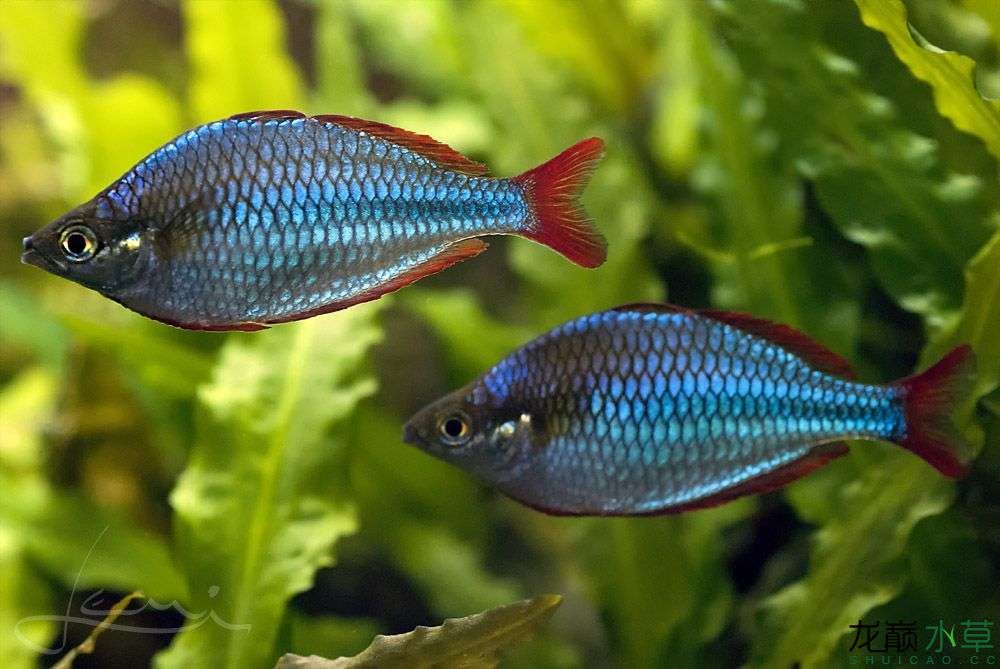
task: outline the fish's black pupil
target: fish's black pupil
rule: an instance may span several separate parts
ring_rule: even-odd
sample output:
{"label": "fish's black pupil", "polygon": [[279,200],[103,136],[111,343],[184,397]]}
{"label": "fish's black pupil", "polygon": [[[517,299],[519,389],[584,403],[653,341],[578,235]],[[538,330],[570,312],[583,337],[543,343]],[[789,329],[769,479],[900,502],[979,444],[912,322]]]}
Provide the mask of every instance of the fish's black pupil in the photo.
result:
{"label": "fish's black pupil", "polygon": [[80,255],[84,253],[88,246],[88,242],[86,236],[79,232],[71,232],[66,238],[66,247],[69,253],[76,255]]}
{"label": "fish's black pupil", "polygon": [[443,427],[446,435],[451,438],[457,438],[462,435],[465,429],[463,421],[459,418],[455,417],[451,417],[446,420]]}

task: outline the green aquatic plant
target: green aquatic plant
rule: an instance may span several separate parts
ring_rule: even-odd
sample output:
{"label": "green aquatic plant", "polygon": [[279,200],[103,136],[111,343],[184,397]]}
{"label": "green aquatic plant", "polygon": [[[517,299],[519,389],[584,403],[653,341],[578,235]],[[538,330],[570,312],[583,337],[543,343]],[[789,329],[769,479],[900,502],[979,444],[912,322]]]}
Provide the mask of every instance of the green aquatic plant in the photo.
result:
{"label": "green aquatic plant", "polygon": [[498,664],[500,653],[530,635],[543,623],[548,620],[562,601],[558,595],[544,595],[461,618],[447,620],[439,627],[421,627],[405,634],[376,637],[370,646],[354,657],[344,657],[331,660],[314,656],[306,657],[290,654],[282,656],[275,669],[342,669],[430,667],[493,667]]}
{"label": "green aquatic plant", "polygon": [[[100,623],[62,625],[93,592],[145,593],[144,618],[128,618],[135,601],[116,620],[144,620],[146,635],[106,629],[92,649],[95,662],[117,654],[162,666],[272,667],[281,655],[370,658],[386,646],[373,638],[476,613],[474,635],[425,637],[419,661],[446,663],[469,644],[501,642],[506,666],[839,666],[848,661],[851,626],[861,620],[998,620],[997,469],[1000,462],[1000,109],[1000,14],[983,0],[753,0],[512,0],[373,2],[366,0],[121,1],[5,0],[0,15],[0,279],[0,663],[35,667],[42,650],[62,656]],[[192,333],[152,323],[70,283],[16,263],[21,238],[112,181],[139,158],[185,128],[229,114],[267,108],[359,115],[432,135],[504,174],[518,174],[585,136],[601,135],[609,148],[583,199],[610,244],[607,264],[589,272],[523,240],[496,240],[481,257],[372,305],[251,334]],[[744,310],[794,325],[856,362],[862,378],[883,382],[921,368],[956,343],[971,343],[980,362],[974,395],[958,419],[978,454],[968,478],[952,483],[897,448],[868,445],[778,493],[671,518],[558,519],[522,508],[400,442],[400,425],[418,406],[479,375],[511,349],[571,317],[620,304],[667,299],[688,306]],[[565,595],[556,613],[554,598],[504,607],[543,591]],[[172,615],[150,606],[175,602]]]}

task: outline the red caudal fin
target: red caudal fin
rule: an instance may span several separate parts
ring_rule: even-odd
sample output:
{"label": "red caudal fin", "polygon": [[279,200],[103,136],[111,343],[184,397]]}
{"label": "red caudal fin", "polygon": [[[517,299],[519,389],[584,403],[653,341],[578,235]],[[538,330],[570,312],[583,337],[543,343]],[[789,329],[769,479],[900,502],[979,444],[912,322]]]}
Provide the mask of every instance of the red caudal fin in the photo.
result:
{"label": "red caudal fin", "polygon": [[595,137],[580,142],[543,164],[512,179],[524,188],[534,219],[526,236],[559,252],[575,263],[590,268],[600,266],[606,258],[606,241],[583,210],[577,199],[603,154],[604,142]]}
{"label": "red caudal fin", "polygon": [[893,384],[903,389],[906,432],[899,444],[919,456],[947,476],[956,477],[962,476],[966,470],[965,443],[951,419],[951,415],[957,404],[969,393],[975,372],[975,358],[971,348],[965,344],[954,349],[938,362],[922,373],[900,380]]}

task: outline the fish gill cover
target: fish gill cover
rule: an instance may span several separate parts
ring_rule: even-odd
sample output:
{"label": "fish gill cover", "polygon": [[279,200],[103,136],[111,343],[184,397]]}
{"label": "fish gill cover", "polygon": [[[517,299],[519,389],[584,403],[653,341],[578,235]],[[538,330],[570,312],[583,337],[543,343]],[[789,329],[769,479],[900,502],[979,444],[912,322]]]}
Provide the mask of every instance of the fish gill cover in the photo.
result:
{"label": "fish gill cover", "polygon": [[[0,658],[13,668],[51,662],[84,641],[104,616],[118,614],[76,665],[273,667],[281,655],[364,658],[376,634],[399,635],[552,592],[565,599],[545,626],[528,603],[448,627],[463,636],[416,634],[422,662],[441,643],[440,662],[480,647],[475,661],[518,667],[619,666],[838,666],[887,650],[887,624],[911,623],[919,662],[996,653],[1000,548],[997,542],[1000,450],[1000,193],[996,152],[1000,17],[989,0],[810,3],[786,0],[344,2],[83,2],[6,0],[0,10],[0,270]],[[503,175],[518,174],[587,136],[603,137],[608,153],[581,200],[608,242],[608,261],[597,271],[583,270],[541,247],[514,241],[379,303],[257,333],[190,333],[152,323],[79,287],[16,263],[23,237],[100,190],[144,155],[188,127],[254,109],[290,109],[373,119],[435,137]],[[673,518],[553,519],[520,507],[399,441],[401,424],[416,408],[476,377],[512,350],[562,322],[623,303],[668,300],[689,307],[745,311],[798,328],[856,363],[861,379],[880,382],[924,369],[957,344],[970,343],[980,363],[973,396],[957,421],[979,454],[966,478],[952,483],[916,458],[889,445],[868,445],[779,492]],[[117,612],[113,603],[136,589],[145,595]]]}

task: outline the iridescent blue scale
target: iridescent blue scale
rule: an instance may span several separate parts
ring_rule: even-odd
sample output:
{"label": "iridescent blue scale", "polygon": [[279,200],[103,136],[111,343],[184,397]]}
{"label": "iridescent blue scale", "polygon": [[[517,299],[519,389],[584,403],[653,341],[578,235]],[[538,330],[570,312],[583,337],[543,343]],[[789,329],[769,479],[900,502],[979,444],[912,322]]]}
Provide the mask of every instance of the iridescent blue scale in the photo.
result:
{"label": "iridescent blue scale", "polygon": [[[235,118],[203,125],[178,137],[146,158],[96,199],[96,215],[111,220],[145,220],[158,229],[156,267],[146,272],[148,279],[123,298],[149,315],[171,321],[238,323],[258,319],[276,320],[366,295],[434,258],[456,241],[484,234],[523,232],[531,221],[523,187],[511,180],[477,176],[445,168],[415,151],[365,131],[310,117],[272,118]],[[235,286],[217,280],[220,272],[239,283]]]}
{"label": "iridescent blue scale", "polygon": [[859,383],[817,370],[796,353],[716,318],[685,311],[653,311],[625,308],[579,318],[551,331],[500,362],[466,394],[472,401],[501,413],[521,413],[543,423],[532,466],[503,484],[507,493],[547,510],[578,509],[588,513],[642,513],[693,504],[778,470],[806,456],[817,445],[849,438],[899,439],[906,428],[899,388]]}

